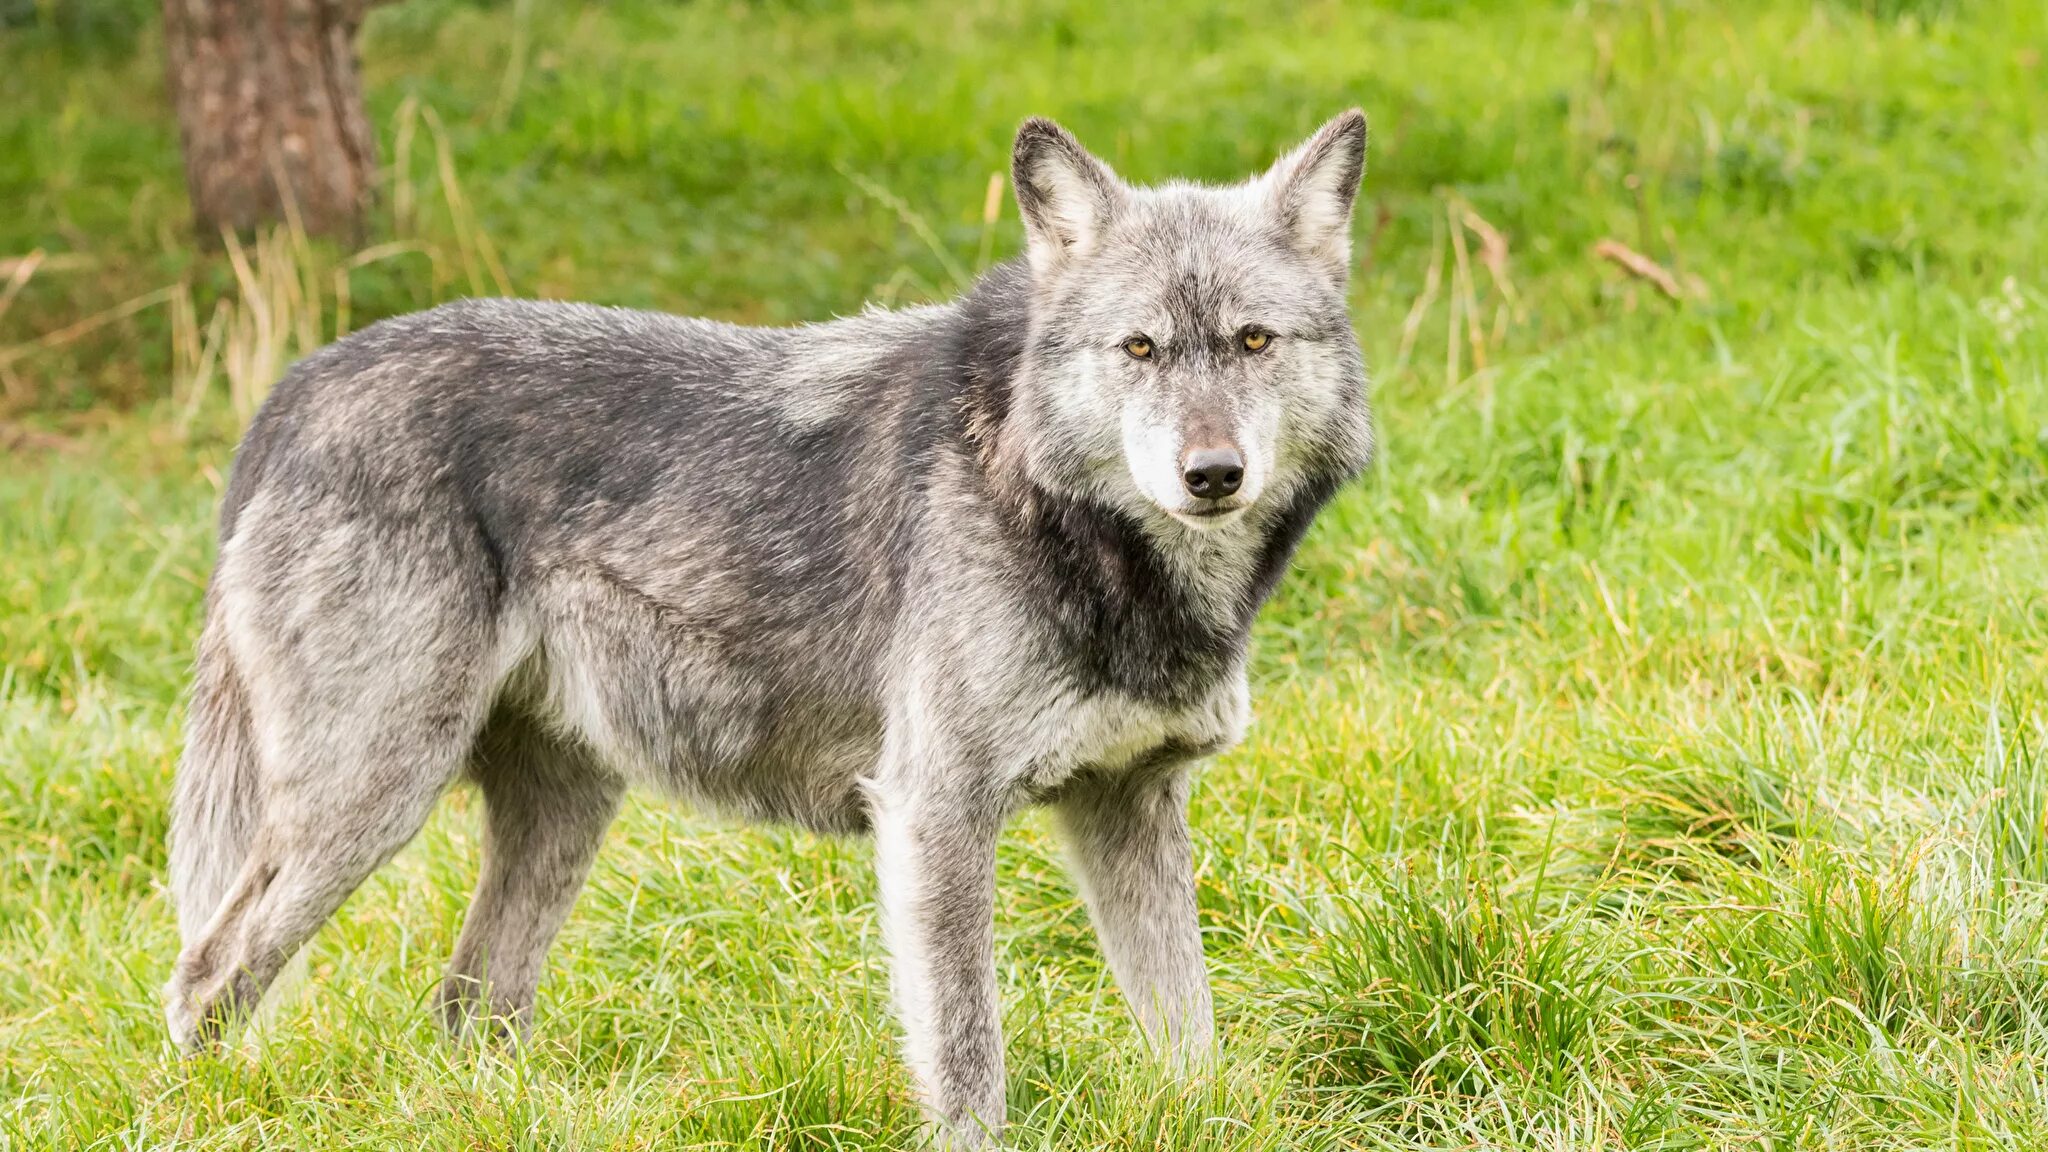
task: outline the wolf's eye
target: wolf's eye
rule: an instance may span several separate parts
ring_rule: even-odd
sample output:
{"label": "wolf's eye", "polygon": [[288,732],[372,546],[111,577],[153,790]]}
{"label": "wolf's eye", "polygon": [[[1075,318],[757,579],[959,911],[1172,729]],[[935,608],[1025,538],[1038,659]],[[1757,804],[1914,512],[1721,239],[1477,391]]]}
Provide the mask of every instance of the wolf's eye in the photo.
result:
{"label": "wolf's eye", "polygon": [[1134,337],[1124,342],[1122,347],[1129,355],[1135,359],[1143,360],[1151,358],[1153,351],[1152,343],[1148,339],[1141,337]]}
{"label": "wolf's eye", "polygon": [[1245,351],[1252,353],[1260,352],[1267,347],[1271,339],[1268,333],[1255,329],[1247,329],[1240,336],[1241,345]]}

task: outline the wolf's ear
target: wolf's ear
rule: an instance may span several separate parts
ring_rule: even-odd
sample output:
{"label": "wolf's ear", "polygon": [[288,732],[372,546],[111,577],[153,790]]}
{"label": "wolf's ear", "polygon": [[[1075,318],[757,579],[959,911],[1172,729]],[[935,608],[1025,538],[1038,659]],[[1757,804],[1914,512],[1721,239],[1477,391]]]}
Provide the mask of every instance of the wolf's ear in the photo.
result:
{"label": "wolf's ear", "polygon": [[1326,123],[1303,145],[1278,160],[1263,179],[1283,227],[1295,249],[1325,264],[1341,284],[1348,270],[1350,251],[1350,217],[1363,175],[1367,142],[1367,121],[1362,111],[1354,107]]}
{"label": "wolf's ear", "polygon": [[1025,121],[1017,133],[1013,150],[1013,181],[1017,202],[1027,230],[1029,260],[1035,272],[1044,273],[1093,248],[1124,198],[1124,188],[1109,168],[1083,148],[1072,135],[1050,120],[1034,117]]}

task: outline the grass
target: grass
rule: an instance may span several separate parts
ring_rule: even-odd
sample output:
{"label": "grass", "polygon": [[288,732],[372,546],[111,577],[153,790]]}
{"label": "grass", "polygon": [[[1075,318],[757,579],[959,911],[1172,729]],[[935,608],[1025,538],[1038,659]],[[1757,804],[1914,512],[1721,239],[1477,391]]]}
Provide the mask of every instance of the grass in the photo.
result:
{"label": "grass", "polygon": [[[743,4],[590,8],[411,0],[375,12],[364,39],[369,98],[394,170],[377,229],[415,249],[351,271],[352,323],[490,283],[484,236],[515,290],[779,322],[946,294],[962,271],[1016,250],[1014,212],[986,224],[986,186],[1023,114],[1056,114],[1134,178],[1237,176],[1353,101],[1375,122],[1353,303],[1377,376],[1385,456],[1322,520],[1259,630],[1254,736],[1207,771],[1196,802],[1201,904],[1228,1058],[1212,1082],[1178,1085],[1148,1070],[1039,818],[1006,840],[999,917],[1015,1143],[1021,1148],[2048,1148],[2048,457],[2047,12],[2025,2],[1303,6]],[[530,1051],[472,1057],[440,1045],[423,1008],[457,928],[479,850],[475,798],[461,795],[311,946],[312,989],[285,1009],[265,1060],[172,1058],[154,1000],[176,946],[160,880],[181,693],[236,419],[226,389],[173,397],[172,315],[156,307],[12,360],[0,448],[0,1092],[0,1147],[900,1147],[917,1120],[893,1047],[864,846],[716,823],[645,800],[628,808],[554,954]],[[72,0],[0,15],[0,253],[52,255],[0,322],[1,350],[173,284],[203,321],[237,286],[230,262],[190,244],[151,28]],[[1679,298],[1591,253],[1611,238],[1667,269]]]}

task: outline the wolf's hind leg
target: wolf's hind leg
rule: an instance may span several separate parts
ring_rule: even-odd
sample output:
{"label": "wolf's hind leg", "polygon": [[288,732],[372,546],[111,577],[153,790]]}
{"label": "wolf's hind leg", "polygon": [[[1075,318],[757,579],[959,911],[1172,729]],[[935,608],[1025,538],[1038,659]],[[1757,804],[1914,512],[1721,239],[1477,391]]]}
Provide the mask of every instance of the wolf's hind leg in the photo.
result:
{"label": "wolf's hind leg", "polygon": [[625,785],[571,741],[522,720],[499,716],[486,727],[472,763],[486,803],[483,873],[438,997],[441,1017],[451,1036],[525,1034],[548,949],[572,907],[618,807]]}
{"label": "wolf's hind leg", "polygon": [[190,935],[164,993],[172,1037],[187,1049],[217,1042],[252,1011],[284,965],[367,877],[414,837],[462,766],[489,712],[504,662],[482,566],[462,536],[435,537],[405,549],[365,550],[362,520],[316,506],[294,510],[290,533],[264,530],[258,500],[244,509],[242,531],[226,548],[215,578],[224,635],[245,689],[249,737],[254,747],[252,824],[239,868],[204,925]]}
{"label": "wolf's hind leg", "polygon": [[246,1019],[289,960],[362,882],[417,834],[453,773],[457,757],[449,755],[449,770],[409,773],[401,780],[390,774],[337,772],[333,788],[269,807],[240,872],[213,918],[181,954],[164,995],[173,1039],[186,1050],[221,1043],[228,1028]]}

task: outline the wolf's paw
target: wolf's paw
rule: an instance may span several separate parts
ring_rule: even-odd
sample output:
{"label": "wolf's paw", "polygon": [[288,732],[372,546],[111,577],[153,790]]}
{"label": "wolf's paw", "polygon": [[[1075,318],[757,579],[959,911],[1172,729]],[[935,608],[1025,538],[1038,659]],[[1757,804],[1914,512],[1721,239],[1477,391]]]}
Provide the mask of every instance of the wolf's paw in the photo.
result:
{"label": "wolf's paw", "polygon": [[516,1046],[524,1042],[530,1030],[531,1004],[494,1004],[480,979],[452,972],[444,980],[436,996],[436,1014],[446,1036],[458,1046]]}
{"label": "wolf's paw", "polygon": [[203,1050],[207,1045],[202,1019],[195,1006],[192,992],[180,981],[175,979],[163,988],[163,1000],[166,1021],[171,1039],[182,1053],[192,1054]]}

